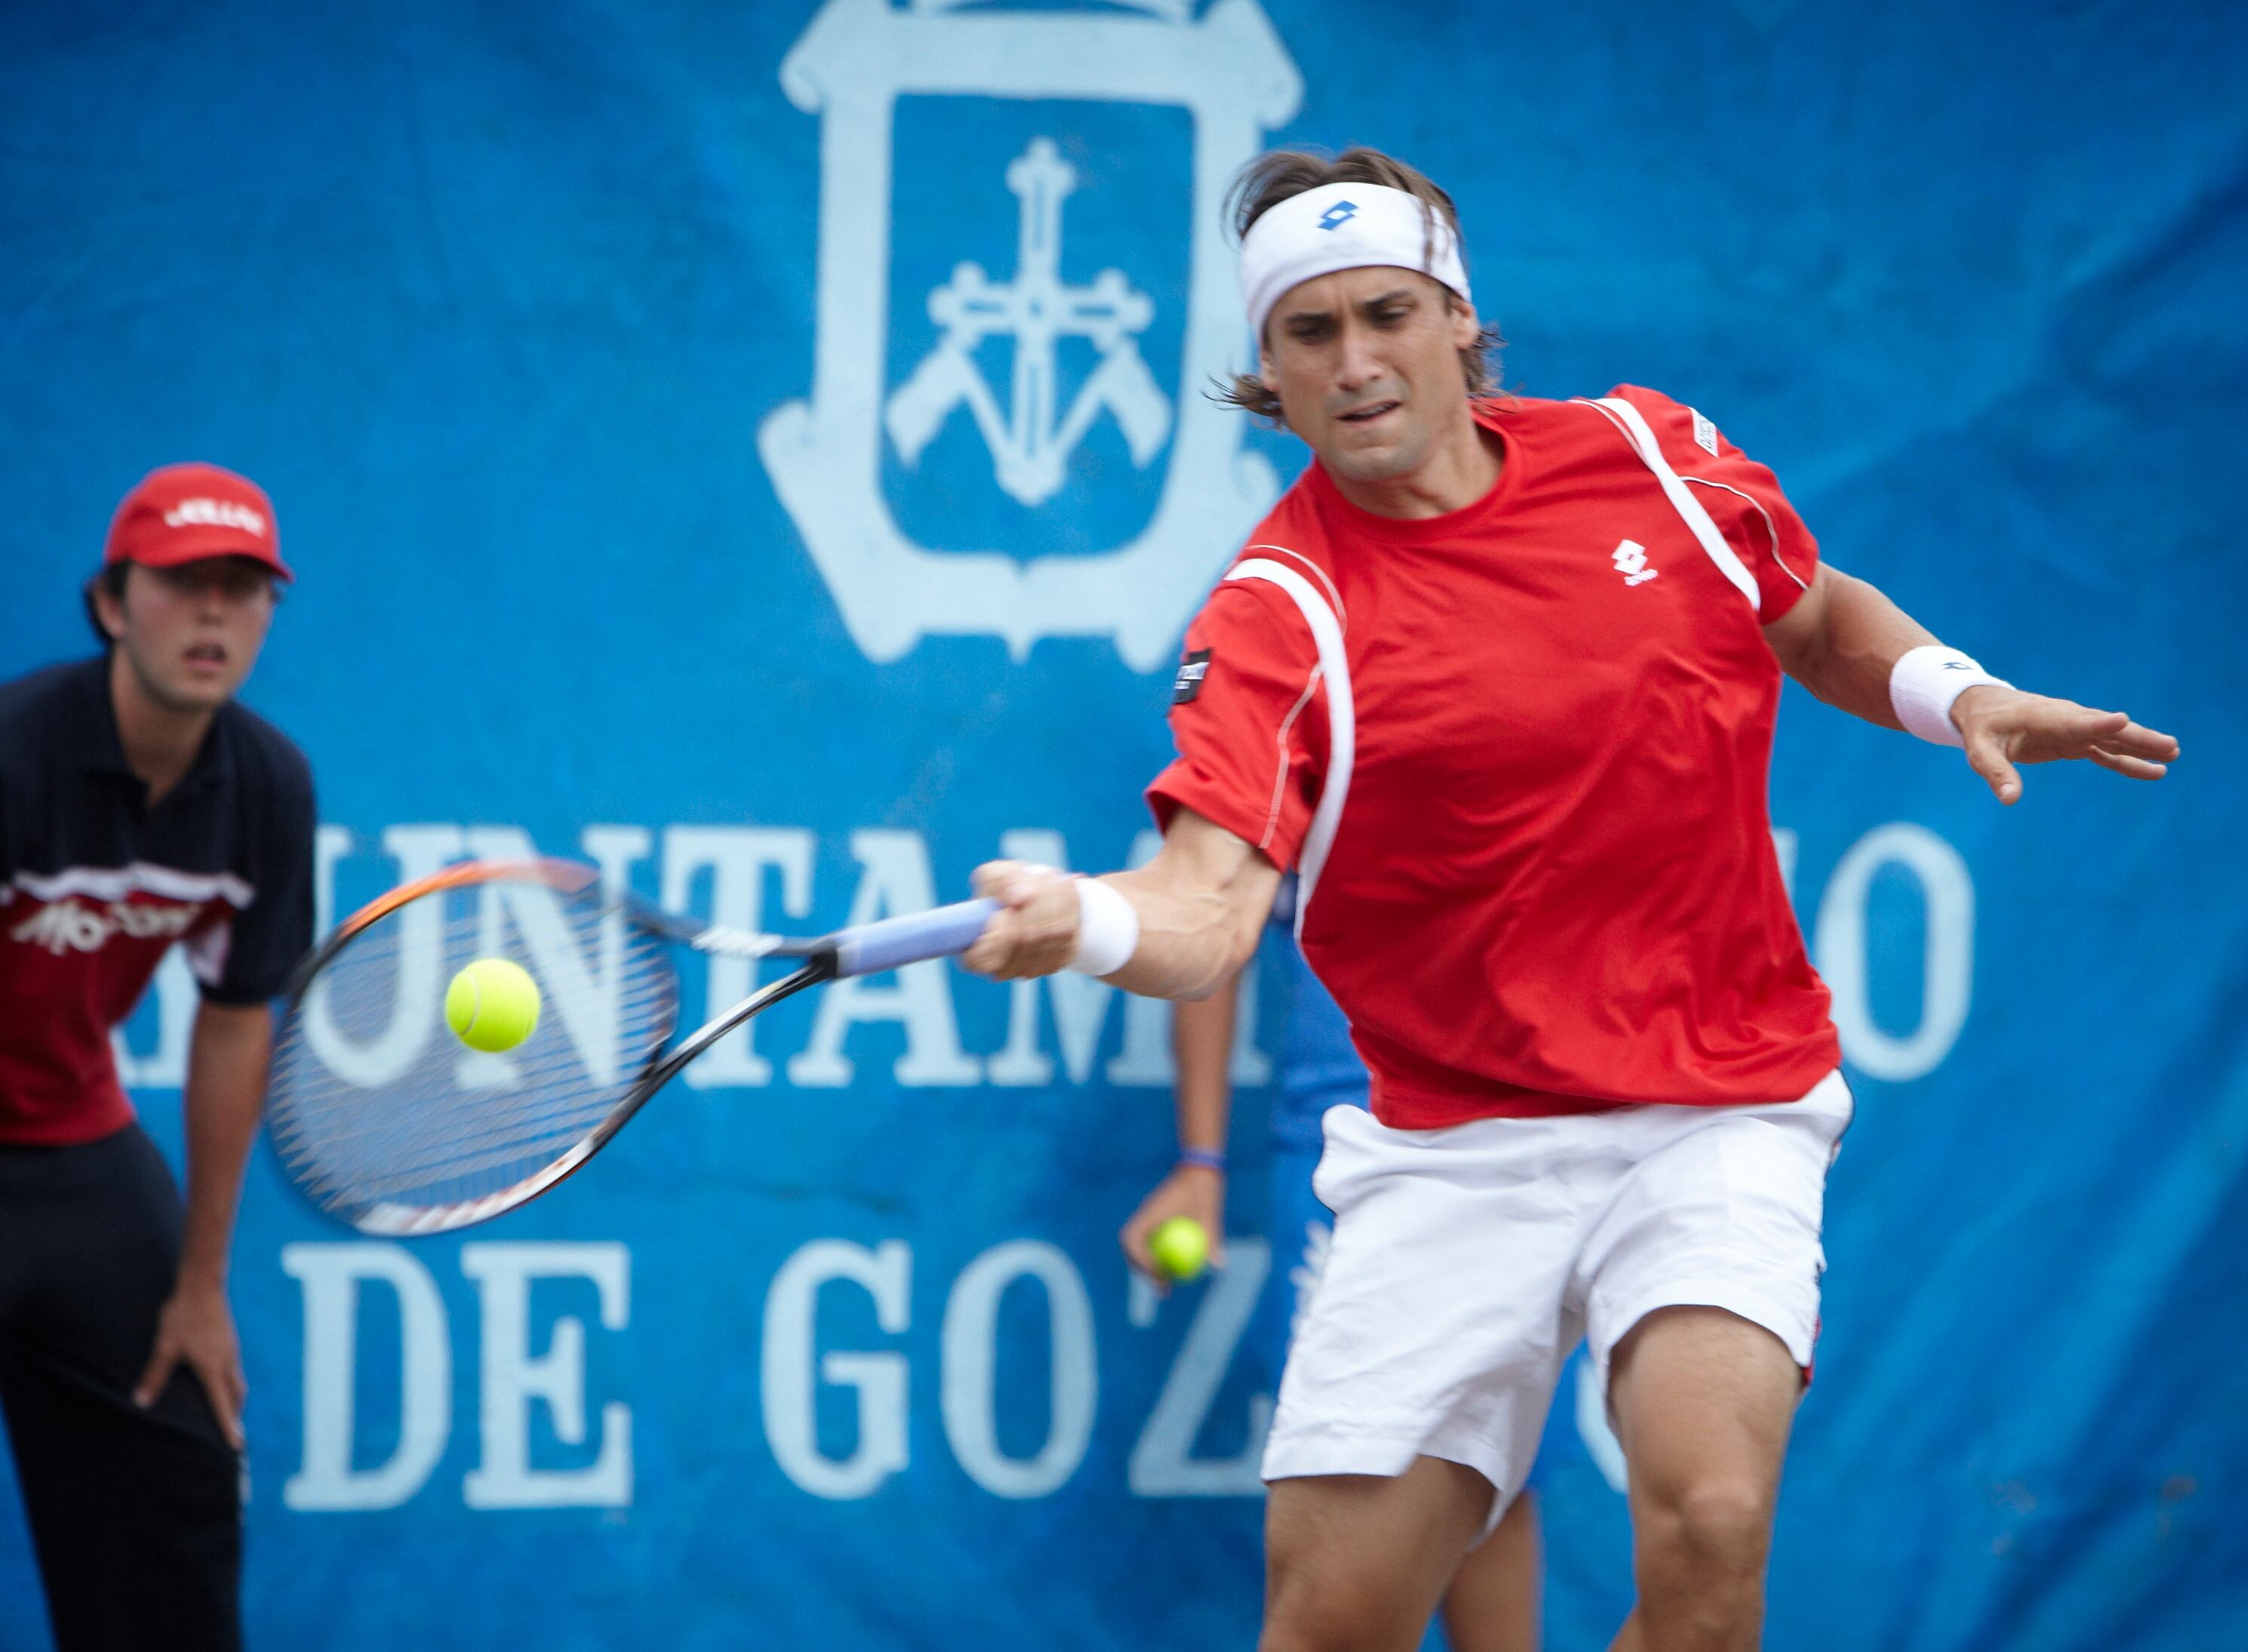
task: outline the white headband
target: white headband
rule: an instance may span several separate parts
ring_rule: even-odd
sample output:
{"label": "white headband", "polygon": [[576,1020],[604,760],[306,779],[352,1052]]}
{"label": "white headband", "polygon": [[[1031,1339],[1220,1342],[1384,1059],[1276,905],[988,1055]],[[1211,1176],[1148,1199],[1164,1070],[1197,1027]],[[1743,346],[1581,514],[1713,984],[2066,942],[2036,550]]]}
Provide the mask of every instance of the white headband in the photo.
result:
{"label": "white headband", "polygon": [[1240,254],[1240,279],[1249,320],[1260,344],[1270,312],[1286,291],[1304,282],[1334,271],[1371,266],[1395,266],[1425,274],[1451,290],[1464,302],[1472,303],[1457,236],[1443,216],[1405,191],[1370,183],[1334,183],[1316,188],[1285,200],[1259,216],[1244,236]]}

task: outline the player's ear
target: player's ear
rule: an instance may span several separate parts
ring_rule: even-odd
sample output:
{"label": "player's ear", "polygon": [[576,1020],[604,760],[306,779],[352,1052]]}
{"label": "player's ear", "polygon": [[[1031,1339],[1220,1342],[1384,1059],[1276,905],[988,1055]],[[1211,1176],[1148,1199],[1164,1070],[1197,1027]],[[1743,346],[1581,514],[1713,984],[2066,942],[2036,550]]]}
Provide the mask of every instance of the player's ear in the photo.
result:
{"label": "player's ear", "polygon": [[130,577],[130,566],[126,566],[121,578],[107,568],[88,580],[84,589],[85,607],[95,629],[109,643],[120,641],[125,628],[123,594],[126,579]]}
{"label": "player's ear", "polygon": [[1481,324],[1476,311],[1471,304],[1448,291],[1446,296],[1453,344],[1456,349],[1469,350],[1477,347],[1481,336]]}

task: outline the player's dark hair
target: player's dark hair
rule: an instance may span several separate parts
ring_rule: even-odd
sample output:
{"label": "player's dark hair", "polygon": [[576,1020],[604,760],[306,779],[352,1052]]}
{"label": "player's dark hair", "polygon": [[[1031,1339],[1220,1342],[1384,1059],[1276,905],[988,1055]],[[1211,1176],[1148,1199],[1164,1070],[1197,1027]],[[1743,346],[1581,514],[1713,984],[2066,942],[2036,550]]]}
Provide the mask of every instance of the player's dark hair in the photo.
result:
{"label": "player's dark hair", "polygon": [[107,565],[86,579],[82,588],[82,598],[87,620],[101,646],[106,649],[113,648],[115,641],[102,622],[97,601],[97,593],[105,592],[121,604],[130,566],[127,561]]}
{"label": "player's dark hair", "polygon": [[[1329,183],[1354,182],[1386,187],[1407,193],[1421,202],[1428,216],[1429,252],[1433,250],[1436,222],[1439,215],[1458,239],[1463,266],[1466,254],[1456,208],[1449,194],[1414,167],[1375,148],[1353,146],[1333,158],[1307,149],[1278,149],[1256,158],[1239,174],[1228,195],[1228,212],[1240,237],[1266,212],[1287,199]],[[1470,397],[1497,395],[1496,358],[1504,341],[1497,326],[1485,324],[1474,345],[1459,352]],[[1215,398],[1280,425],[1285,422],[1278,394],[1253,374],[1237,374],[1219,387]]]}

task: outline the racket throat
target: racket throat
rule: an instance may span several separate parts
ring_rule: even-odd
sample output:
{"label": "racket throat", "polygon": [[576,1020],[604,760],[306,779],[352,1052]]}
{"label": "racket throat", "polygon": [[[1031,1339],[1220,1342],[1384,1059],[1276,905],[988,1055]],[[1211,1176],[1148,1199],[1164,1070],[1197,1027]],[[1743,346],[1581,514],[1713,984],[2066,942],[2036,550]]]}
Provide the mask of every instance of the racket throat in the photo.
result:
{"label": "racket throat", "polygon": [[835,978],[839,968],[833,947],[829,946],[808,957],[792,973],[763,987],[709,1021],[657,1059],[637,1087],[643,1096],[660,1087],[716,1042],[769,1007],[808,989]]}

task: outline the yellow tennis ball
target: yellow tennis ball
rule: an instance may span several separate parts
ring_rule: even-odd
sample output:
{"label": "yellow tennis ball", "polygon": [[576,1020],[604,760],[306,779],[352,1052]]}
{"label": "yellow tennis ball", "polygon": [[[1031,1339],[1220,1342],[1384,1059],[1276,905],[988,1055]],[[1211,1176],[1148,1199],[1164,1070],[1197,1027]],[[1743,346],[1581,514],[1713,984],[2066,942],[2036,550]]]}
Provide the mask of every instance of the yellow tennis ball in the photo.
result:
{"label": "yellow tennis ball", "polygon": [[516,963],[500,958],[484,958],[470,963],[453,977],[445,997],[447,1023],[461,1041],[475,1050],[494,1052],[512,1049],[529,1038],[538,1025],[542,997],[533,977]]}
{"label": "yellow tennis ball", "polygon": [[1175,1282],[1184,1283],[1202,1273],[1210,1256],[1210,1236],[1202,1224],[1191,1217],[1179,1216],[1163,1221],[1148,1238],[1149,1251],[1161,1270]]}

